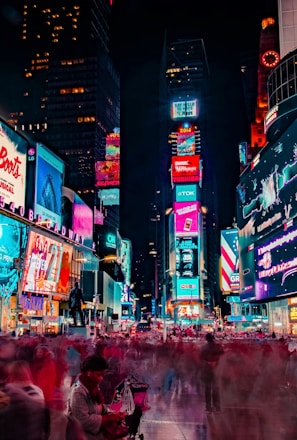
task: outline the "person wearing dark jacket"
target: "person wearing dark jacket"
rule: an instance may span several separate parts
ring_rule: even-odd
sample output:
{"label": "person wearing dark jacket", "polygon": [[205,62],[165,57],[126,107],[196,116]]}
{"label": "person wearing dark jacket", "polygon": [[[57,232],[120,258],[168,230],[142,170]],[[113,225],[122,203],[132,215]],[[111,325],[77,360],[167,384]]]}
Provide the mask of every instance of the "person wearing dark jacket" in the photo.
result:
{"label": "person wearing dark jacket", "polygon": [[224,353],[222,346],[218,343],[215,342],[213,334],[207,333],[205,338],[206,342],[201,349],[200,354],[200,358],[202,365],[201,378],[204,384],[205,390],[205,404],[207,412],[220,411],[220,397],[219,386],[216,371],[217,366],[219,362],[220,358]]}
{"label": "person wearing dark jacket", "polygon": [[82,327],[83,326],[85,326],[85,322],[83,312],[81,307],[82,303],[85,304],[81,288],[79,286],[78,282],[75,282],[75,285],[73,289],[71,289],[69,297],[69,306],[71,314],[73,318],[73,322],[75,327],[77,326],[77,312],[79,313]]}

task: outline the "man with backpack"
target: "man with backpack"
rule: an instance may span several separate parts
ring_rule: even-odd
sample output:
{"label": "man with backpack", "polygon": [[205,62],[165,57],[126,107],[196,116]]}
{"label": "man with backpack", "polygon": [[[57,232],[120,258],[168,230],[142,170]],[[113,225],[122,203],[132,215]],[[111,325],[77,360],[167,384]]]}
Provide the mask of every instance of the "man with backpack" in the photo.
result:
{"label": "man with backpack", "polygon": [[69,305],[71,316],[73,317],[73,321],[75,328],[77,325],[77,312],[79,313],[80,317],[81,324],[84,328],[85,322],[83,312],[81,306],[82,303],[85,304],[81,288],[79,287],[78,282],[75,282],[75,285],[73,289],[71,289],[69,297]]}

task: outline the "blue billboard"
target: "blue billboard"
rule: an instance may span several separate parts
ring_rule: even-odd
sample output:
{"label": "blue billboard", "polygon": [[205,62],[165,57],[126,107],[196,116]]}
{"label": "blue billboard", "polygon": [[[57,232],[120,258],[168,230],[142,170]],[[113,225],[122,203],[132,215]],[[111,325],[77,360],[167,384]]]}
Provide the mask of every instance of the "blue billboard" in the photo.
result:
{"label": "blue billboard", "polygon": [[21,278],[21,265],[20,261],[16,262],[23,254],[26,248],[28,235],[27,230],[28,226],[7,216],[0,214],[0,296],[6,302],[8,301],[12,293],[17,292],[18,288],[19,275]]}
{"label": "blue billboard", "polygon": [[35,191],[35,215],[40,215],[43,221],[50,220],[52,225],[57,224],[59,229],[61,228],[62,218],[62,188],[64,176],[64,170],[65,166],[64,162],[42,144],[37,144],[36,180]]}
{"label": "blue billboard", "polygon": [[276,143],[266,146],[255,158],[248,169],[240,176],[240,183],[237,187],[237,222],[239,230],[240,270],[240,282],[244,292],[243,297],[255,296],[255,267],[254,248],[259,245],[259,242],[269,237],[277,230],[288,227],[292,224],[297,214],[297,145],[296,141],[297,131],[297,121],[294,121],[285,133],[280,137]]}

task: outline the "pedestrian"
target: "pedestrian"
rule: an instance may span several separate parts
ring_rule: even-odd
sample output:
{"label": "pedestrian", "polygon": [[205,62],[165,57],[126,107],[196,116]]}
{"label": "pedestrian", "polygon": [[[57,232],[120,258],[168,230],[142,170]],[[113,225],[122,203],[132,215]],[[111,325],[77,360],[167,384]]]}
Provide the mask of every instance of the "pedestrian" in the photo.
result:
{"label": "pedestrian", "polygon": [[220,395],[218,379],[217,374],[217,368],[220,358],[224,353],[222,346],[214,340],[214,335],[211,333],[207,333],[205,337],[206,343],[202,347],[200,351],[201,369],[201,379],[204,385],[205,391],[205,408],[207,412],[220,411]]}
{"label": "pedestrian", "polygon": [[57,377],[57,365],[53,353],[46,345],[40,344],[35,347],[33,360],[31,366],[32,375],[34,384],[41,388],[44,394],[45,402],[47,407],[50,408],[54,400]]}
{"label": "pedestrian", "polygon": [[44,402],[40,398],[36,398],[36,394],[32,395],[21,388],[19,384],[13,383],[9,383],[9,377],[8,364],[0,361],[0,436],[1,440],[14,440],[18,439],[27,440],[40,440],[45,438],[47,427],[47,420]]}
{"label": "pedestrian", "polygon": [[13,384],[16,389],[18,388],[26,393],[33,399],[39,402],[45,406],[45,402],[44,395],[42,389],[33,383],[32,375],[30,366],[28,362],[24,360],[17,360],[12,362],[8,366],[8,379],[9,383]]}
{"label": "pedestrian", "polygon": [[71,289],[69,297],[69,306],[71,315],[73,319],[73,323],[76,328],[77,324],[77,312],[78,312],[80,316],[81,326],[85,327],[85,322],[83,312],[81,307],[83,302],[84,305],[85,303],[82,292],[82,290],[79,286],[78,282],[75,282],[75,285],[73,289]]}
{"label": "pedestrian", "polygon": [[[125,419],[126,414],[121,412],[115,412],[109,413],[104,404],[103,396],[100,390],[99,385],[103,379],[104,374],[108,367],[107,363],[104,357],[93,355],[85,357],[81,364],[81,372],[77,380],[71,387],[68,403],[68,413],[80,421],[85,434],[88,440],[97,440],[106,438],[105,431],[111,423],[116,423],[120,429],[120,423]],[[128,434],[128,429],[122,429],[122,438]],[[116,426],[113,429],[115,432]]]}

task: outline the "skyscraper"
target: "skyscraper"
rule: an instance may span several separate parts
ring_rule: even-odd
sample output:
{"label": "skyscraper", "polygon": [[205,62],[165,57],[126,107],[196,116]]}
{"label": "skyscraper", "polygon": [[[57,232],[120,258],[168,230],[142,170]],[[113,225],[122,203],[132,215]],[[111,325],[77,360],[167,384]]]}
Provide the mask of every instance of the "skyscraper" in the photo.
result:
{"label": "skyscraper", "polygon": [[35,138],[46,143],[62,156],[68,166],[66,184],[79,193],[90,205],[94,204],[95,172],[95,161],[104,156],[105,138],[114,128],[119,126],[120,99],[119,94],[119,77],[109,56],[109,23],[110,5],[108,0],[94,0],[36,1],[30,0],[23,3],[21,40],[22,48],[22,60],[24,72],[24,90],[22,98],[11,111],[15,111],[13,121],[19,129],[24,130]]}

